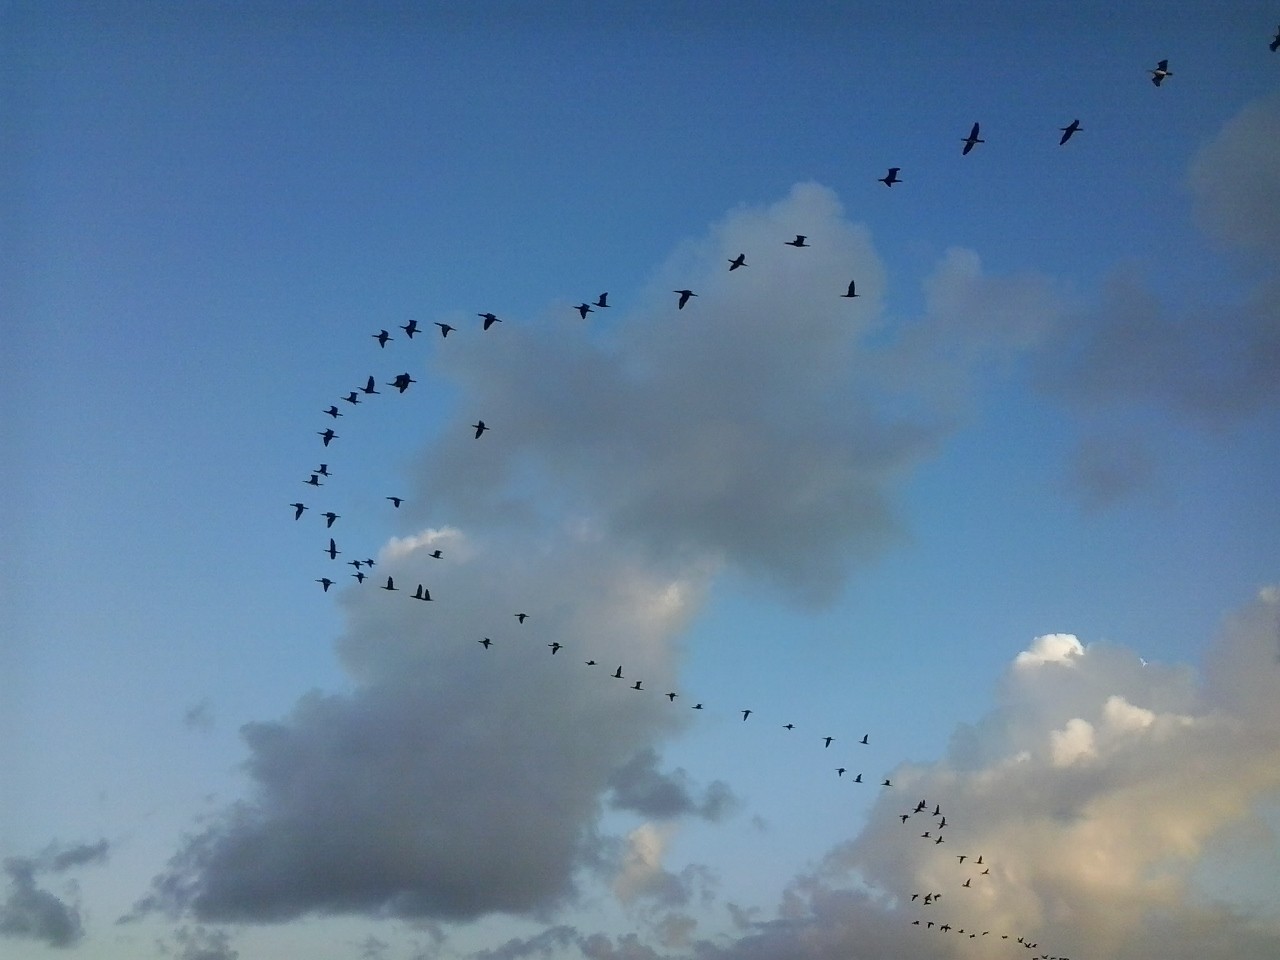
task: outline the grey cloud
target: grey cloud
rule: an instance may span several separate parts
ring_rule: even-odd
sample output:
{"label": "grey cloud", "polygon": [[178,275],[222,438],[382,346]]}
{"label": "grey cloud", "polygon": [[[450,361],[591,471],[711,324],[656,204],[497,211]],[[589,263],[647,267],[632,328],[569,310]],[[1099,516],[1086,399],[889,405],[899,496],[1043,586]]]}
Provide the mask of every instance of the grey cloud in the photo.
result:
{"label": "grey cloud", "polygon": [[1154,458],[1140,435],[1098,434],[1084,438],[1078,443],[1068,465],[1067,492],[1077,497],[1084,509],[1092,511],[1104,509],[1150,486],[1155,476]]}
{"label": "grey cloud", "polygon": [[3,866],[8,879],[7,895],[0,907],[0,936],[40,941],[51,947],[70,947],[77,943],[84,934],[78,907],[65,902],[36,884],[37,862],[29,858],[12,857],[5,860]]}
{"label": "grey cloud", "polygon": [[713,821],[721,819],[736,805],[736,800],[729,786],[722,781],[715,781],[709,786],[700,801],[693,796],[688,775],[681,768],[669,774],[659,773],[657,752],[649,746],[636,753],[609,778],[611,792],[610,803],[614,808],[629,810],[648,818],[671,819],[692,814]]}
{"label": "grey cloud", "polygon": [[662,956],[641,941],[637,935],[633,933],[612,939],[604,934],[595,934],[579,940],[578,946],[584,956],[590,960],[661,960]]}
{"label": "grey cloud", "polygon": [[558,925],[549,928],[532,937],[526,938],[512,938],[497,948],[480,951],[472,955],[472,960],[520,960],[532,956],[548,957],[561,952],[567,947],[575,943],[579,935],[573,927],[566,925]]}
{"label": "grey cloud", "polygon": [[238,951],[231,948],[229,934],[225,931],[196,926],[192,928],[182,927],[175,931],[173,936],[179,951],[176,956],[180,960],[238,960],[240,955]]}
{"label": "grey cloud", "polygon": [[42,856],[51,871],[60,872],[76,866],[105,863],[109,849],[109,842],[104,838],[92,844],[81,844],[67,848],[55,845]]}

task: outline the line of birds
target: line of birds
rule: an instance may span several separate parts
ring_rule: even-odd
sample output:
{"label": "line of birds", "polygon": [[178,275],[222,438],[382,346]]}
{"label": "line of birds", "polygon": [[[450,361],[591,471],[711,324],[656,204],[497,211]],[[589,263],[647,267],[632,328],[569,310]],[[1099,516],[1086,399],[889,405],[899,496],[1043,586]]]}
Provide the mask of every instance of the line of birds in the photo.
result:
{"label": "line of birds", "polygon": [[[945,842],[941,832],[949,825],[940,804],[935,804],[932,816],[939,817],[937,824],[924,831],[919,837],[939,845]],[[375,377],[369,376],[365,384],[340,399],[353,407],[361,403],[361,397],[379,394]],[[611,308],[607,292],[602,292],[594,302],[583,301],[573,307],[583,319],[595,311]],[[967,156],[977,145],[987,143],[982,137],[980,123],[975,121],[962,142],[962,155]],[[356,569],[352,575],[360,585],[367,579],[376,562],[371,558],[346,561]],[[1157,87],[1174,74],[1165,58],[1149,71],[1151,82]],[[321,463],[304,482],[319,488],[332,475],[327,463]],[[407,371],[384,383],[402,394],[416,381]],[[1064,145],[1077,133],[1084,129],[1077,117],[1060,130],[1059,146]],[[943,894],[930,891],[912,893],[909,903],[918,900],[926,907],[935,904]],[[890,187],[903,182],[900,176],[902,168],[894,165],[879,181]],[[677,309],[683,310],[697,293],[690,288],[672,291],[677,295]],[[434,599],[426,585],[419,582],[409,598],[427,603]],[[409,341],[425,329],[412,319],[399,327]],[[482,321],[482,331],[488,331],[503,320],[491,312],[476,314]],[[395,339],[387,328],[370,335],[382,350]],[[331,426],[317,433],[326,449],[340,436]],[[899,814],[901,824],[925,811],[928,805],[922,799],[910,812]],[[728,260],[730,273],[748,265],[745,252]],[[323,552],[333,561],[342,553],[331,536]],[[329,530],[341,516],[335,510],[319,512]],[[797,248],[810,247],[807,235],[799,234],[784,244]],[[449,323],[436,321],[435,325],[444,340],[457,329]],[[490,428],[482,418],[471,425],[477,440]],[[310,506],[300,501],[291,503],[296,521]],[[850,299],[857,298],[856,281],[850,281],[841,297]],[[343,416],[335,402],[322,412],[334,420]],[[990,867],[980,854],[972,863],[984,867],[978,877],[990,875]],[[392,574],[380,588],[389,592],[399,592]],[[335,581],[326,576],[316,579],[326,594]],[[554,657],[566,646],[554,640],[546,645]],[[1038,943],[1019,936],[1015,941],[1029,950],[1037,948]],[[1280,49],[1280,31],[1280,26],[1268,49],[1274,52]],[[490,636],[477,640],[487,651],[496,643]],[[387,500],[398,509],[404,501],[401,496],[387,496]],[[614,679],[627,679],[620,664],[610,675]],[[828,750],[837,737],[822,735],[823,748]],[[643,679],[637,679],[630,686],[631,690],[644,691]],[[662,694],[673,704],[681,695],[674,691]],[[740,712],[743,723],[756,711],[744,708]],[[528,618],[528,614],[520,612],[513,615],[522,626]],[[850,768],[839,766],[834,769],[838,777],[843,778]],[[933,928],[935,922],[916,919],[913,924]],[[863,773],[856,773],[849,781],[856,784],[863,783]],[[954,928],[948,923],[936,925],[941,932],[949,932]],[[990,930],[968,933],[971,938],[990,935]],[[438,549],[427,555],[435,559],[443,559],[443,552]],[[788,733],[796,729],[795,723],[780,724]],[[702,711],[705,705],[700,701],[691,704],[691,709]],[[856,743],[869,746],[869,734],[865,734]],[[881,787],[893,787],[891,778],[883,777]],[[970,876],[960,886],[970,889],[974,877]],[[969,855],[957,854],[958,862],[962,867]],[[1069,960],[1044,954],[1040,960]],[[589,666],[598,666],[594,658],[584,661]],[[1009,934],[1000,934],[1002,939],[1009,939]]]}

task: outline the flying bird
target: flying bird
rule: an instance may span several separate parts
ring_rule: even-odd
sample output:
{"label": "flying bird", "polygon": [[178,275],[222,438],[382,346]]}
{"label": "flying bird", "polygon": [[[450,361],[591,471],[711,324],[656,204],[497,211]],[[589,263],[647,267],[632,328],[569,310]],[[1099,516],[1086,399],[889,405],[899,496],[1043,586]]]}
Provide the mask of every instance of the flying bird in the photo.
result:
{"label": "flying bird", "polygon": [[737,257],[729,260],[730,265],[729,270],[731,272],[741,267],[746,265],[745,258],[745,254],[740,253]]}
{"label": "flying bird", "polygon": [[483,329],[487,331],[494,323],[502,322],[498,317],[491,313],[476,314],[484,320]]}
{"label": "flying bird", "polygon": [[334,512],[330,511],[322,514],[326,520],[326,527],[331,528],[333,524],[340,516]]}
{"label": "flying bird", "polygon": [[366,579],[366,574],[358,570],[351,575],[357,579],[358,583],[363,583],[364,579]]}
{"label": "flying bird", "polygon": [[559,642],[553,642],[547,645],[551,650],[552,655],[555,655],[562,646]]}
{"label": "flying bird", "polygon": [[331,476],[326,463],[321,463],[319,467],[314,471],[317,475],[322,476],[327,478]]}
{"label": "flying bird", "polygon": [[317,487],[323,485],[320,481],[318,475],[313,473],[308,480],[304,481],[306,483],[313,486]]}
{"label": "flying bird", "polygon": [[336,405],[332,405],[323,412],[333,418],[337,418],[342,416],[341,412],[336,407]]}
{"label": "flying bird", "polygon": [[598,299],[594,304],[595,307],[602,308],[607,308],[610,306],[607,302],[608,292],[602,292]]}
{"label": "flying bird", "polygon": [[961,886],[965,888],[970,888],[971,884],[971,878],[967,878],[965,882]]}
{"label": "flying bird", "polygon": [[406,334],[409,339],[412,339],[415,334],[420,331],[416,319],[411,319],[409,323],[400,327]]}
{"label": "flying bird", "polygon": [[672,291],[679,294],[678,309],[683,309],[686,304],[691,297],[697,296],[697,294],[688,289],[678,290]]}
{"label": "flying bird", "polygon": [[793,730],[794,728],[794,724],[790,723],[783,725],[783,728],[789,730]]}
{"label": "flying bird", "polygon": [[853,781],[855,783],[862,783],[862,774],[858,773],[855,777]]}
{"label": "flying bird", "polygon": [[985,143],[985,141],[979,138],[979,123],[975,121],[967,138],[962,138],[965,145],[962,150],[962,155],[967,155],[977,143]]}
{"label": "flying bird", "polygon": [[588,313],[593,312],[592,306],[584,302],[574,307],[579,313],[581,318],[585,319]]}
{"label": "flying bird", "polygon": [[906,819],[908,819],[910,815],[908,814],[900,814],[899,817],[901,823],[905,824]]}
{"label": "flying bird", "polygon": [[935,840],[935,845],[943,843],[944,841],[943,837],[940,834]]}
{"label": "flying bird", "polygon": [[403,498],[396,496],[387,496],[383,499],[386,499],[392,503],[394,507],[398,509],[404,501]]}
{"label": "flying bird", "polygon": [[409,373],[405,372],[395,377],[394,380],[386,384],[396,387],[401,394],[406,391],[409,385],[418,381],[411,377]]}
{"label": "flying bird", "polygon": [[591,666],[598,665],[596,661],[592,659],[584,662],[586,666],[587,665]]}
{"label": "flying bird", "polygon": [[1083,129],[1080,125],[1079,119],[1074,119],[1067,127],[1059,128],[1062,132],[1062,137],[1060,138],[1059,145],[1063,145],[1078,131]]}
{"label": "flying bird", "polygon": [[342,399],[353,405],[359,404],[361,401],[359,400],[357,391],[352,391],[347,396]]}
{"label": "flying bird", "polygon": [[863,745],[868,745],[869,735],[865,734],[858,742]]}
{"label": "flying bird", "polygon": [[1280,27],[1278,27],[1276,35],[1270,43],[1269,48],[1272,53],[1280,50]]}
{"label": "flying bird", "polygon": [[842,777],[845,771],[846,773],[846,768],[840,767],[836,769],[838,777]]}
{"label": "flying bird", "polygon": [[330,537],[328,546],[325,551],[329,556],[331,560],[336,558],[337,555],[341,552],[336,547],[334,539]]}
{"label": "flying bird", "polygon": [[370,375],[365,386],[359,389],[366,394],[379,394],[379,391],[376,390],[374,377]]}
{"label": "flying bird", "polygon": [[965,861],[963,860],[967,859],[967,855],[956,855],[961,865]]}
{"label": "flying bird", "polygon": [[348,561],[348,565],[352,565],[357,570],[359,570],[363,562],[364,561],[358,560],[352,560]]}
{"label": "flying bird", "polygon": [[334,582],[328,578],[320,578],[315,581],[321,584],[324,592],[327,592],[329,588]]}
{"label": "flying bird", "polygon": [[849,281],[847,292],[841,295],[844,298],[853,298],[858,296],[855,289],[856,285],[856,281]]}
{"label": "flying bird", "polygon": [[674,692],[670,692],[666,694],[666,695],[670,702],[674,702],[678,695]]}
{"label": "flying bird", "polygon": [[613,678],[622,679],[623,677],[622,668],[621,664],[613,675]]}
{"label": "flying bird", "polygon": [[370,335],[379,342],[380,347],[385,348],[386,342],[393,339],[389,334],[387,330],[383,329],[376,334]]}
{"label": "flying bird", "polygon": [[642,681],[637,680],[631,688],[635,690],[642,690]]}
{"label": "flying bird", "polygon": [[331,429],[327,429],[316,433],[322,437],[323,444],[325,447],[329,446],[332,439],[338,438],[338,435]]}
{"label": "flying bird", "polygon": [[442,559],[442,551],[439,549],[435,549],[432,553],[428,554],[428,557],[436,559]]}
{"label": "flying bird", "polygon": [[835,737],[828,736],[823,738],[824,740],[824,747],[829,748],[831,741],[832,743]]}
{"label": "flying bird", "polygon": [[486,637],[476,642],[480,643],[487,650],[491,645],[493,641],[489,638]]}
{"label": "flying bird", "polygon": [[805,241],[806,239],[806,235],[796,235],[794,240],[785,242],[786,245],[790,245],[798,248],[810,246]]}
{"label": "flying bird", "polygon": [[1155,69],[1149,71],[1153,85],[1159,87],[1166,78],[1173,75],[1172,71],[1168,69],[1168,60],[1160,60],[1157,64]]}
{"label": "flying bird", "polygon": [[882,786],[888,787],[892,786],[891,780],[889,778],[885,778],[882,782]]}
{"label": "flying bird", "polygon": [[471,425],[475,430],[474,438],[478,439],[487,429],[489,429],[483,420],[478,420],[478,422]]}
{"label": "flying bird", "polygon": [[394,586],[393,577],[389,576],[388,575],[386,584],[381,588],[389,591],[394,591],[398,589]]}
{"label": "flying bird", "polygon": [[899,179],[898,174],[901,168],[899,167],[890,167],[886,176],[878,179],[890,188],[896,183],[903,182]]}
{"label": "flying bird", "polygon": [[447,337],[450,331],[457,329],[447,323],[438,322],[434,322],[434,325],[438,326],[441,330],[442,339],[443,338]]}
{"label": "flying bird", "polygon": [[528,616],[526,613],[517,613],[513,615],[517,618],[517,619],[520,624],[524,623]]}
{"label": "flying bird", "polygon": [[306,505],[300,502],[296,502],[289,505],[295,509],[295,520],[299,519],[304,511],[308,509]]}
{"label": "flying bird", "polygon": [[749,709],[745,709],[741,711],[743,718],[744,723],[753,711]]}
{"label": "flying bird", "polygon": [[428,589],[421,584],[418,584],[413,598],[419,600],[428,601],[432,600]]}
{"label": "flying bird", "polygon": [[696,703],[690,708],[696,710],[703,710],[703,703]]}

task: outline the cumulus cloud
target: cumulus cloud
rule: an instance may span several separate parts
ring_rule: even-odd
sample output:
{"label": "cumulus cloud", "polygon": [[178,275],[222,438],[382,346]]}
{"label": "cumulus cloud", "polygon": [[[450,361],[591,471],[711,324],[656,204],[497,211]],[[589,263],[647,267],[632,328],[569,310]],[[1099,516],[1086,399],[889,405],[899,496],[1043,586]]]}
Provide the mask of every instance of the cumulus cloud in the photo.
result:
{"label": "cumulus cloud", "polygon": [[69,947],[80,941],[84,934],[79,905],[65,900],[38,885],[37,876],[41,873],[61,873],[77,867],[105,863],[109,850],[109,841],[102,839],[94,843],[69,845],[53,842],[36,857],[11,857],[4,860],[3,867],[7,880],[7,893],[0,907],[0,937],[37,940],[53,947]]}
{"label": "cumulus cloud", "polygon": [[692,814],[713,821],[719,819],[735,806],[735,799],[729,786],[722,781],[714,781],[700,800],[694,797],[689,777],[684,770],[677,770],[670,774],[661,773],[657,768],[658,754],[651,746],[636,752],[631,759],[616,770],[608,782],[611,788],[610,805],[617,809],[629,810],[648,818],[668,819]]}
{"label": "cumulus cloud", "polygon": [[[1270,589],[1225,625],[1201,672],[1143,663],[1133,652],[1105,644],[1083,644],[1066,633],[1040,637],[1009,666],[993,713],[957,734],[947,757],[935,764],[902,766],[892,778],[901,789],[883,794],[862,834],[834,849],[815,873],[795,881],[776,922],[757,923],[751,933],[708,952],[730,957],[871,957],[900,954],[905,930],[924,956],[970,957],[968,936],[920,936],[910,921],[921,917],[972,931],[1023,936],[1053,955],[1113,957],[1121,960],[1262,958],[1280,955],[1280,910],[1233,904],[1226,890],[1205,885],[1198,868],[1225,833],[1245,828],[1255,843],[1234,866],[1248,873],[1250,859],[1274,864],[1280,845],[1264,818],[1280,797],[1280,665],[1276,656],[1280,595]],[[948,821],[945,847],[922,841],[913,825],[936,828],[937,820],[918,813],[904,825],[897,817],[921,799],[940,806]],[[920,891],[942,891],[944,899],[926,910],[909,897]],[[989,875],[971,863],[980,854]],[[845,889],[855,879],[864,889]]]}

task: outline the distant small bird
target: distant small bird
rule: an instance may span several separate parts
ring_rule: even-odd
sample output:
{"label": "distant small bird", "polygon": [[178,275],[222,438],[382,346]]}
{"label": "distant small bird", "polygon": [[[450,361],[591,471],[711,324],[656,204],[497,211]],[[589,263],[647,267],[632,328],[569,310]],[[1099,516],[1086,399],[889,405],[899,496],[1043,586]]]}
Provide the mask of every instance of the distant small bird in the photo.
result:
{"label": "distant small bird", "polygon": [[978,866],[983,864],[983,857],[984,856],[980,855],[975,862]]}
{"label": "distant small bird", "polygon": [[379,394],[379,391],[376,390],[374,377],[370,375],[365,386],[359,389],[366,394]]}
{"label": "distant small bird", "polygon": [[853,781],[855,783],[861,783],[863,782],[861,773],[858,773],[855,777]]}
{"label": "distant small bird", "polygon": [[592,306],[591,306],[584,302],[574,307],[579,313],[581,318],[585,319],[588,313],[593,312]]}
{"label": "distant small bird", "polygon": [[322,438],[323,444],[327,448],[332,440],[338,438],[338,435],[331,429],[326,429],[325,431],[317,432]]}
{"label": "distant small bird", "polygon": [[940,804],[936,805],[932,815],[935,816],[941,816],[940,809]]}
{"label": "distant small bird", "polygon": [[474,438],[477,439],[488,429],[489,429],[483,420],[480,420],[476,423],[471,425],[475,430]]}
{"label": "distant small bird", "polygon": [[555,655],[562,646],[559,642],[553,642],[547,645],[551,650],[552,655]]}
{"label": "distant small bird", "polygon": [[357,391],[352,391],[347,396],[342,399],[353,405],[359,404],[361,401],[359,400]]}
{"label": "distant small bird", "polygon": [[971,885],[971,878],[968,878],[961,886],[968,889]]}
{"label": "distant small bird", "polygon": [[327,592],[329,588],[334,582],[328,578],[320,578],[315,581],[321,584],[324,592]]}
{"label": "distant small bird", "polygon": [[524,623],[528,616],[526,613],[516,613],[514,615],[520,624]]}
{"label": "distant small bird", "polygon": [[910,816],[910,814],[899,814],[900,823],[905,824],[905,822]]}
{"label": "distant small bird", "polygon": [[1168,69],[1168,60],[1159,60],[1155,69],[1149,71],[1153,85],[1159,87],[1166,78],[1172,76],[1173,72]]}
{"label": "distant small bird", "polygon": [[931,831],[927,830],[919,836],[922,838],[932,839]]}
{"label": "distant small bird", "polygon": [[376,334],[370,335],[379,342],[380,347],[385,348],[386,342],[393,339],[389,334],[387,330],[383,329]]}
{"label": "distant small bird", "polygon": [[794,728],[794,724],[790,723],[783,725],[783,728],[789,730],[793,730]]}
{"label": "distant small bird", "polygon": [[386,499],[392,503],[394,508],[399,508],[404,501],[403,498],[396,496],[387,496],[383,499]]}
{"label": "distant small bird", "polygon": [[295,520],[299,519],[304,511],[308,509],[306,505],[300,502],[288,504],[295,509]]}
{"label": "distant small bird", "polygon": [[678,290],[672,291],[679,294],[678,309],[683,309],[686,304],[691,297],[697,296],[697,294],[688,289]]}
{"label": "distant small bird", "polygon": [[946,824],[946,818],[947,817],[943,816],[940,821],[938,825],[939,829],[945,828]]}
{"label": "distant small bird", "polygon": [[856,281],[850,281],[847,292],[841,295],[844,298],[853,298],[859,296],[856,292]]}
{"label": "distant small bird", "polygon": [[411,319],[408,324],[401,325],[400,329],[404,330],[408,338],[412,339],[415,334],[420,331],[416,319]]}
{"label": "distant small bird", "polygon": [[621,664],[613,675],[613,678],[622,679],[623,677],[622,668]]}
{"label": "distant small bird", "polygon": [[341,516],[334,512],[330,511],[322,514],[326,520],[326,527],[331,528],[333,524]]}
{"label": "distant small bird", "polygon": [[823,738],[824,740],[824,747],[828,748],[835,738],[828,736]]}
{"label": "distant small bird", "polygon": [[341,412],[336,407],[336,405],[332,405],[323,412],[333,418],[337,418],[342,416]]}
{"label": "distant small bird", "polygon": [[323,485],[320,481],[318,475],[313,473],[308,480],[304,481],[306,483],[313,486],[317,487]]}
{"label": "distant small bird", "polygon": [[330,559],[336,559],[336,556],[341,552],[336,547],[334,539],[330,537],[329,544],[325,552],[329,555]]}
{"label": "distant small bird", "polygon": [[916,806],[913,811],[914,813],[918,813],[925,809],[928,803],[924,800],[921,800]]}
{"label": "distant small bird", "polygon": [[638,690],[642,690],[642,681],[638,680],[633,684],[631,689]]}
{"label": "distant small bird", "polygon": [[598,665],[596,661],[592,659],[584,662],[587,665],[591,666]]}
{"label": "distant small bird", "polygon": [[1270,43],[1269,48],[1271,52],[1277,52],[1280,48],[1280,27],[1278,27],[1276,35]]}
{"label": "distant small bird", "polygon": [[942,838],[941,833],[935,840],[935,845],[943,843],[944,841],[943,836]]}
{"label": "distant small bird", "polygon": [[429,589],[425,588],[422,584],[418,584],[413,598],[425,601],[432,601],[432,597],[430,596]]}
{"label": "distant small bird", "polygon": [[364,562],[365,566],[372,568],[375,564],[374,559],[366,559]]}
{"label": "distant small bird", "polygon": [[427,555],[431,558],[438,559],[442,559],[442,552],[440,549],[436,549],[431,553]]}
{"label": "distant small bird", "polygon": [[858,742],[863,745],[868,745],[869,735],[865,734]]}
{"label": "distant small bird", "polygon": [[364,579],[366,579],[366,574],[358,570],[351,575],[357,579],[358,583],[363,583]]}
{"label": "distant small bird", "polygon": [[594,304],[595,307],[602,308],[609,308],[607,301],[608,292],[602,292],[598,299]]}
{"label": "distant small bird", "polygon": [[965,861],[963,860],[967,859],[967,855],[956,855],[961,865]]}
{"label": "distant small bird", "polygon": [[348,565],[352,565],[357,570],[359,570],[363,562],[364,561],[358,560],[352,560],[348,561]]}
{"label": "distant small bird", "polygon": [[737,257],[729,260],[730,265],[729,270],[731,272],[743,266],[747,265],[745,261],[745,254],[740,253]]}
{"label": "distant small bird", "polygon": [[890,188],[896,183],[902,182],[898,176],[901,167],[890,167],[886,176],[878,179]]}
{"label": "distant small bird", "polygon": [[670,692],[665,695],[669,700],[670,702],[674,702],[678,695],[674,692]]}
{"label": "distant small bird", "polygon": [[806,235],[796,235],[794,240],[785,242],[786,245],[790,245],[798,248],[810,246],[805,241],[806,239]]}
{"label": "distant small bird", "polygon": [[386,384],[396,387],[400,393],[405,392],[410,384],[418,382],[412,378],[408,372],[395,376],[394,380]]}
{"label": "distant small bird", "polygon": [[495,323],[502,322],[498,317],[491,313],[476,314],[484,320],[483,329],[487,331]]}
{"label": "distant small bird", "polygon": [[388,575],[386,584],[381,588],[390,591],[394,591],[398,589],[394,586],[393,577],[389,576]]}
{"label": "distant small bird", "polygon": [[449,332],[457,329],[447,323],[438,322],[434,322],[434,324],[441,329],[442,338],[448,337]]}
{"label": "distant small bird", "polygon": [[842,777],[845,772],[846,772],[846,768],[840,767],[836,769],[838,777]]}
{"label": "distant small bird", "polygon": [[1082,130],[1079,119],[1074,119],[1071,123],[1063,128],[1059,128],[1063,134],[1059,141],[1059,145],[1064,145],[1077,131]]}
{"label": "distant small bird", "polygon": [[985,143],[985,141],[979,138],[979,123],[975,121],[967,138],[962,138],[965,145],[962,150],[962,155],[967,155],[977,143]]}
{"label": "distant small bird", "polygon": [[480,643],[487,650],[491,645],[493,641],[489,638],[486,637],[476,642]]}
{"label": "distant small bird", "polygon": [[743,721],[746,721],[753,711],[749,709],[745,709],[741,711],[743,717]]}
{"label": "distant small bird", "polygon": [[328,469],[327,463],[321,463],[319,467],[314,471],[317,475],[329,478],[331,475]]}
{"label": "distant small bird", "polygon": [[889,778],[885,778],[881,785],[887,787],[893,786]]}
{"label": "distant small bird", "polygon": [[691,710],[692,709],[697,710],[703,710],[703,703],[697,703],[692,706]]}

